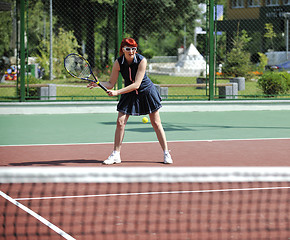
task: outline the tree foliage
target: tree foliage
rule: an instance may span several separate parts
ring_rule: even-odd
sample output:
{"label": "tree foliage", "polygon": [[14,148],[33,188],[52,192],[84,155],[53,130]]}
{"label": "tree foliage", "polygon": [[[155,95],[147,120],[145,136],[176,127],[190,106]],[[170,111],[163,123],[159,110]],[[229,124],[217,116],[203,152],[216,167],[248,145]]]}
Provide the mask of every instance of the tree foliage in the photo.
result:
{"label": "tree foliage", "polygon": [[[116,38],[116,34],[112,34],[112,32],[116,32],[117,28],[116,23],[116,6],[115,1],[109,0],[70,0],[68,5],[68,1],[58,0],[54,0],[54,7],[58,10],[54,12],[57,17],[57,21],[55,28],[61,27],[68,31],[72,30],[75,34],[79,46],[78,52],[82,53],[81,47],[84,43],[89,63],[94,67],[96,62],[95,55],[99,56],[101,65],[104,69],[109,63],[109,48],[115,48],[115,44],[114,39]],[[95,38],[97,32],[99,39]],[[96,41],[101,44],[97,45],[96,46]]]}
{"label": "tree foliage", "polygon": [[7,55],[8,55],[8,53],[10,45],[10,41],[12,30],[11,32],[12,24],[12,18],[10,10],[5,12],[1,12],[0,16],[0,20],[1,24],[0,25],[0,56]]}
{"label": "tree foliage", "polygon": [[[183,38],[185,33],[189,42],[193,42],[194,33],[194,29],[196,25],[196,19],[202,17],[198,7],[198,2],[189,0],[161,0],[157,1],[151,0],[140,0],[142,1],[126,0],[126,6],[131,6],[126,8],[125,29],[126,33],[138,41],[141,39],[152,41],[154,47],[154,42],[159,41],[163,44],[155,44],[159,46],[167,45],[167,48],[156,49],[160,55],[169,55],[176,54],[176,49],[182,45],[183,45]],[[184,26],[186,26],[186,32],[184,32]],[[140,45],[142,51],[142,44],[141,46]]]}
{"label": "tree foliage", "polygon": [[[79,46],[73,33],[73,31],[66,31],[61,28],[60,27],[58,34],[53,34],[53,55],[55,56],[53,59],[53,74],[57,76],[58,78],[63,77],[65,77],[67,73],[65,71],[63,65],[63,60],[66,56],[69,53],[76,52],[79,47]],[[49,77],[47,75],[49,72],[49,52],[50,42],[47,38],[41,42],[39,49],[38,61],[44,69],[45,71],[45,77]]]}
{"label": "tree foliage", "polygon": [[251,39],[245,30],[243,30],[240,35],[239,31],[236,36],[233,40],[233,46],[232,50],[226,55],[225,67],[224,65],[223,71],[226,75],[238,77],[238,76],[248,78],[251,68],[250,53],[244,50],[246,45]]}
{"label": "tree foliage", "polygon": [[273,29],[273,24],[271,23],[266,23],[265,26],[266,34],[265,32],[264,37],[268,38],[268,40],[269,38],[271,42],[271,46],[274,51],[274,47],[273,38],[277,37],[277,36]]}
{"label": "tree foliage", "polygon": [[[146,50],[151,57],[155,51],[159,55],[176,55],[177,48],[181,47],[185,36],[188,44],[194,41],[194,31],[196,24],[196,19],[202,17],[198,7],[199,1],[185,0],[125,0],[123,6],[124,16],[123,20],[124,28],[124,37],[130,36],[136,39],[139,45],[139,52]],[[118,1],[114,0],[52,0],[53,14],[52,22],[53,26],[53,38],[58,39],[62,38],[62,34],[67,33],[73,34],[77,42],[77,52],[86,54],[91,65],[105,70],[110,63],[113,56],[117,57],[118,50],[117,41],[117,13]],[[48,68],[47,64],[47,60],[49,50],[47,45],[50,38],[49,33],[50,24],[49,19],[49,1],[41,0],[30,0],[26,2],[25,23],[25,31],[27,38],[27,48],[26,52],[28,56],[37,56],[42,60],[43,68]],[[0,41],[6,42],[0,50],[9,49],[10,36],[4,35]],[[61,58],[56,54],[58,45],[54,44],[53,58]],[[69,54],[69,48],[62,50]],[[11,26],[11,23],[7,22]]]}

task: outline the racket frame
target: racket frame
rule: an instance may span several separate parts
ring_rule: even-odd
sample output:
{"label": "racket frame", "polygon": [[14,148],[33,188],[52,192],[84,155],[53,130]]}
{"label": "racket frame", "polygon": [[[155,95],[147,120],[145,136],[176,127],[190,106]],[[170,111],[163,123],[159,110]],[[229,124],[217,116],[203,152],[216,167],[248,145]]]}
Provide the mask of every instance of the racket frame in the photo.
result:
{"label": "racket frame", "polygon": [[[73,77],[75,78],[84,80],[96,83],[96,84],[106,92],[108,92],[108,89],[100,83],[96,76],[94,74],[92,70],[91,66],[87,60],[82,56],[80,54],[74,53],[70,53],[72,54],[69,54],[65,57],[64,62],[64,67],[69,74]],[[65,60],[70,56],[72,55],[75,55],[83,59],[88,65],[90,71],[90,75],[92,75],[94,79],[95,80],[89,79],[89,77],[86,78],[78,77],[72,74],[66,67]]]}

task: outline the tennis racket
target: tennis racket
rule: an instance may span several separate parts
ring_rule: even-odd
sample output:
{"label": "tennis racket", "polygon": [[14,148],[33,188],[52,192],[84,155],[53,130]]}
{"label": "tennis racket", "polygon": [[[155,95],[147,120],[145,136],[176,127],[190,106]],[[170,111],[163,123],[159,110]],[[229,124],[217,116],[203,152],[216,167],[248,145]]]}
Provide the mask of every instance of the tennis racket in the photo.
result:
{"label": "tennis racket", "polygon": [[[95,76],[92,71],[92,69],[88,61],[80,55],[75,53],[70,53],[72,54],[67,55],[65,59],[64,60],[64,67],[69,74],[74,77],[80,79],[93,82],[100,86],[106,93],[109,90],[101,84]],[[94,80],[88,78],[92,75],[94,79]]]}

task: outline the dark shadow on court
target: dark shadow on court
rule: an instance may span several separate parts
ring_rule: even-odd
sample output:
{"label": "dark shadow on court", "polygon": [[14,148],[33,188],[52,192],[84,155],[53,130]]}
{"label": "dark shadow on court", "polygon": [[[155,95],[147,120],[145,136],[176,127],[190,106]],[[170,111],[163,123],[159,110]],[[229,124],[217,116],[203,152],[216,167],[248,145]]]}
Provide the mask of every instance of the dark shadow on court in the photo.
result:
{"label": "dark shadow on court", "polygon": [[76,164],[74,163],[83,164],[96,164],[101,163],[104,161],[102,160],[89,160],[80,159],[76,160],[62,160],[44,161],[37,161],[29,162],[15,163],[11,163],[8,165],[15,166],[24,166],[41,165],[48,165],[59,166],[69,164]]}
{"label": "dark shadow on court", "polygon": [[230,125],[216,125],[196,124],[191,125],[179,124],[181,125],[175,124],[171,124],[163,123],[164,130],[167,131],[199,131],[204,128],[209,129],[207,128],[214,129],[275,129],[290,130],[290,127],[276,126],[250,126],[242,125],[244,126]]}
{"label": "dark shadow on court", "polygon": [[[31,166],[35,165],[48,166],[65,166],[68,164],[102,164],[103,162],[103,160],[85,160],[80,159],[76,160],[63,160],[45,161],[39,161],[29,162],[15,163],[11,163],[8,165],[13,166]],[[139,160],[133,161],[134,160],[130,161],[122,161],[122,164],[133,164],[131,163],[138,164],[163,164],[163,162],[159,162]]]}
{"label": "dark shadow on court", "polygon": [[256,129],[254,128],[259,129],[290,129],[290,127],[288,126],[282,127],[284,126],[249,126],[245,125],[241,126],[235,125],[205,125],[199,124],[201,125],[195,125],[195,127],[202,128],[202,127],[217,128],[229,128],[246,129]]}
{"label": "dark shadow on court", "polygon": [[[141,120],[139,121],[132,121],[128,120],[127,125],[142,125],[143,124],[144,125]],[[98,122],[98,125],[100,123],[106,125],[111,125],[115,126],[116,125],[116,121],[112,121],[110,122]],[[149,121],[148,123],[150,123]]]}
{"label": "dark shadow on court", "polygon": [[156,164],[160,164],[164,165],[164,163],[163,162],[159,162],[149,161],[150,160],[146,161],[142,160],[130,161],[124,161],[122,160],[123,165],[125,163],[131,164],[132,163],[137,163],[135,164],[141,163]]}
{"label": "dark shadow on court", "polygon": [[[290,126],[267,126],[251,125],[253,126],[247,125],[222,125],[200,124],[196,123],[198,124],[171,123],[167,123],[163,120],[162,124],[164,128],[165,132],[172,132],[176,131],[181,132],[198,132],[211,129],[211,130],[226,129],[263,129],[267,130],[272,129],[290,130]],[[137,120],[130,121],[130,117],[127,123],[127,127],[125,131],[131,132],[135,132],[144,133],[154,132],[154,130],[149,121],[146,125],[140,121],[135,121]],[[112,126],[113,126],[117,125],[116,124],[115,120],[110,122],[102,122],[101,124]],[[133,126],[135,125],[136,127]]]}
{"label": "dark shadow on court", "polygon": [[144,132],[142,133],[149,132],[154,132],[154,130],[151,126],[151,128],[128,128],[124,131],[137,132]]}
{"label": "dark shadow on court", "polygon": [[[151,125],[150,123],[146,123],[150,125],[149,126],[144,124],[144,123],[137,121],[130,122],[128,121],[126,125],[127,126],[125,131],[136,132],[154,132],[154,130]],[[116,122],[102,122],[101,124],[113,126],[117,125],[116,124]],[[134,127],[136,128],[131,127],[134,125],[139,125],[139,127]]]}

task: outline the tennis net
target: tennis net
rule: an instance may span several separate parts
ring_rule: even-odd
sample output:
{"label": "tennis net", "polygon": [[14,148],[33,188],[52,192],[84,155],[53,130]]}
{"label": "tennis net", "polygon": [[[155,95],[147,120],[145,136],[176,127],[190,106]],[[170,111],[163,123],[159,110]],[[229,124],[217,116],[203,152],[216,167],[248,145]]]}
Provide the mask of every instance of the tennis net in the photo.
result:
{"label": "tennis net", "polygon": [[290,191],[290,167],[194,167],[131,168],[125,167],[68,168],[57,167],[36,168],[0,168],[0,239],[51,239],[138,240],[151,240],[232,239],[290,239],[290,215],[289,211]]}

